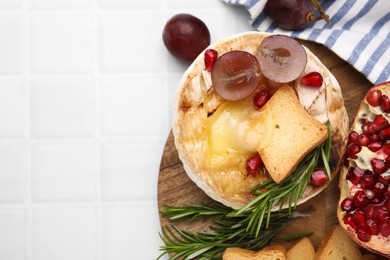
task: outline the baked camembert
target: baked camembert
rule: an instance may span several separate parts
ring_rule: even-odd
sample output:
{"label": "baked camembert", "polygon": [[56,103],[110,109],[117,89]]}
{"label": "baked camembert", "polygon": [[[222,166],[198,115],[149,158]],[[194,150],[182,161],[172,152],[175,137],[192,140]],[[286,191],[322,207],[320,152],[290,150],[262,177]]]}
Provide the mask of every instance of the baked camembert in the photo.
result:
{"label": "baked camembert", "polygon": [[[331,152],[332,175],[336,174],[344,150],[348,128],[348,119],[339,84],[331,73],[308,49],[304,47],[307,57],[307,62],[301,76],[294,81],[282,84],[271,84],[261,74],[258,92],[263,87],[271,89],[272,95],[266,104],[259,109],[253,106],[253,95],[235,101],[223,99],[214,89],[209,71],[205,70],[205,64],[202,53],[186,71],[181,80],[174,109],[173,133],[176,147],[186,173],[211,198],[233,208],[240,208],[254,198],[251,191],[256,185],[270,179],[278,183],[284,180],[295,168],[305,155],[324,141],[328,135],[326,123],[329,122],[331,126],[332,147]],[[209,48],[217,51],[219,56],[233,50],[241,50],[256,56],[262,41],[271,34],[251,32],[227,38],[212,44]],[[307,88],[300,85],[300,78],[314,70],[322,74],[323,82],[320,88]],[[256,174],[248,174],[246,170],[248,159],[259,154],[264,164]],[[317,194],[325,187],[308,187],[300,203]]]}

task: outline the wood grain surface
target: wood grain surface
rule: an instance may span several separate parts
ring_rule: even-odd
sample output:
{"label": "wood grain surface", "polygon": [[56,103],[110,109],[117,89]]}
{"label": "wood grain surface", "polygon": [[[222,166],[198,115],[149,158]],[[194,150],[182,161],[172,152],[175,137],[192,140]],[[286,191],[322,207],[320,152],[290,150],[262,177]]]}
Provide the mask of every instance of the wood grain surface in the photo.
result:
{"label": "wood grain surface", "polygon": [[[163,209],[165,205],[173,205],[178,206],[189,203],[193,204],[212,203],[214,202],[190,180],[183,169],[174,145],[173,136],[171,132],[167,139],[166,144],[161,160],[158,184],[158,204],[159,210]],[[300,210],[311,207],[315,209],[309,217],[292,221],[287,228],[280,232],[279,237],[305,232],[312,231],[315,233],[309,238],[316,248],[324,235],[328,227],[337,223],[336,210],[336,205],[339,197],[338,182],[338,175],[327,188],[318,195],[297,208]],[[301,41],[301,43],[310,49],[325,65],[333,74],[339,82],[343,93],[350,123],[351,123],[361,101],[367,91],[372,85],[364,76],[330,50],[322,45],[306,41]],[[208,221],[197,221],[193,222],[178,223],[179,227],[191,231],[200,231],[207,230]],[[165,217],[160,217],[161,225],[163,227],[170,223]],[[290,242],[283,242],[282,244],[288,247]]]}

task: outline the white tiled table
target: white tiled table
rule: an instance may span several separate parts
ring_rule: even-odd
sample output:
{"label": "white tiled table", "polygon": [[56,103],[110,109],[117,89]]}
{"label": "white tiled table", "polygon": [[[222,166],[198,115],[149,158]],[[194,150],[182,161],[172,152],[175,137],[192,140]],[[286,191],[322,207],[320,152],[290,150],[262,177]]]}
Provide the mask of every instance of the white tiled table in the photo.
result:
{"label": "white tiled table", "polygon": [[178,81],[187,66],[170,56],[163,45],[161,38],[162,29],[168,18],[177,13],[186,12],[198,16],[209,26],[213,41],[235,33],[251,30],[247,11],[223,4],[217,0],[0,0],[0,260],[31,259],[35,260],[144,259],[155,259],[159,254],[158,248],[161,243],[158,233],[160,229],[157,205],[157,192],[158,170],[162,151],[171,126],[172,105]]}

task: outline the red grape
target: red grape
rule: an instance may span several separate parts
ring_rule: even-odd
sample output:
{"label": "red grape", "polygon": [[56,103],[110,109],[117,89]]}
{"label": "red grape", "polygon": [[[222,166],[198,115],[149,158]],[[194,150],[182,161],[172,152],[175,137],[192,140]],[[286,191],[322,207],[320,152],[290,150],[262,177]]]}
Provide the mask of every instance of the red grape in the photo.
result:
{"label": "red grape", "polygon": [[188,14],[178,14],[169,19],[164,27],[162,36],[164,44],[170,53],[174,56],[180,59],[188,61],[193,61],[210,43],[210,33],[206,25],[203,21],[196,17],[192,15]]}
{"label": "red grape", "polygon": [[269,79],[275,82],[282,83],[290,82],[298,78],[303,71],[306,65],[307,59],[306,51],[304,50],[303,46],[294,39],[290,37],[282,35],[271,35],[264,39],[260,46],[257,54],[257,58],[260,64],[262,74]]}
{"label": "red grape", "polygon": [[[280,28],[288,30],[300,30],[306,27],[309,23],[324,19],[328,25],[330,22],[329,16],[325,12],[317,0],[268,0],[266,4],[265,10],[268,15]],[[318,15],[313,14],[315,9],[318,13]]]}
{"label": "red grape", "polygon": [[245,51],[230,51],[219,57],[215,62],[211,72],[211,76],[214,89],[220,96],[228,100],[240,100],[252,94],[257,87],[260,81],[260,66],[255,56]]}
{"label": "red grape", "polygon": [[268,0],[265,9],[270,18],[272,18],[274,21],[280,28],[288,30],[297,30],[305,28],[309,23],[315,20],[314,11],[314,6],[311,0]]}

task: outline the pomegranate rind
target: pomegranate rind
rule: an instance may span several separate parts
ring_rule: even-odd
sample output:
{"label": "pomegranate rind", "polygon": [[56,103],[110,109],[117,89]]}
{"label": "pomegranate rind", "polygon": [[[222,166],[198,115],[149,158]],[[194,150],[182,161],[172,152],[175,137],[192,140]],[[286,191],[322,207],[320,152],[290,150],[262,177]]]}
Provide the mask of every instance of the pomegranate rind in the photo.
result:
{"label": "pomegranate rind", "polygon": [[[366,242],[360,241],[358,237],[356,232],[348,225],[344,223],[343,218],[347,213],[341,210],[341,205],[342,201],[350,195],[351,187],[347,180],[348,167],[343,164],[340,174],[339,184],[340,192],[340,197],[337,208],[337,212],[338,220],[340,224],[352,239],[359,245],[364,248],[373,252],[390,258],[390,237],[386,238],[381,235],[377,236],[372,236],[370,241]],[[381,113],[380,107],[373,107],[369,105],[365,97],[361,102],[354,120],[350,128],[350,132],[354,131],[361,132],[361,122],[359,122],[360,117],[359,115],[366,113],[368,110],[377,115],[382,114],[386,117],[389,122],[390,118],[390,115],[385,113]],[[385,95],[390,96],[390,82],[384,82],[384,83],[374,86],[367,91],[368,94],[370,91],[378,89]]]}
{"label": "pomegranate rind", "polygon": [[[201,53],[184,73],[179,83],[175,99],[172,131],[176,148],[184,169],[191,180],[211,198],[227,206],[236,209],[246,205],[253,197],[251,190],[257,185],[265,181],[264,177],[254,176],[247,176],[245,172],[217,172],[212,169],[208,169],[206,152],[207,148],[207,135],[206,131],[208,115],[216,110],[224,101],[211,86],[210,74],[205,70],[204,53]],[[302,75],[291,84],[298,88],[300,77],[312,71],[317,71],[323,75],[324,81],[322,92],[325,99],[326,120],[330,121],[332,132],[331,164],[332,176],[336,176],[341,166],[341,158],[345,152],[348,130],[348,118],[339,84],[332,74],[310,50],[304,47],[307,57],[307,63]],[[248,32],[226,38],[212,44],[207,49],[215,49],[221,55],[232,50],[239,50],[246,51],[256,56],[260,44],[264,38],[274,34],[258,32]],[[329,181],[320,187],[308,186],[302,197],[297,201],[301,204],[318,194],[327,187]],[[275,206],[273,210],[278,210],[280,206]]]}

